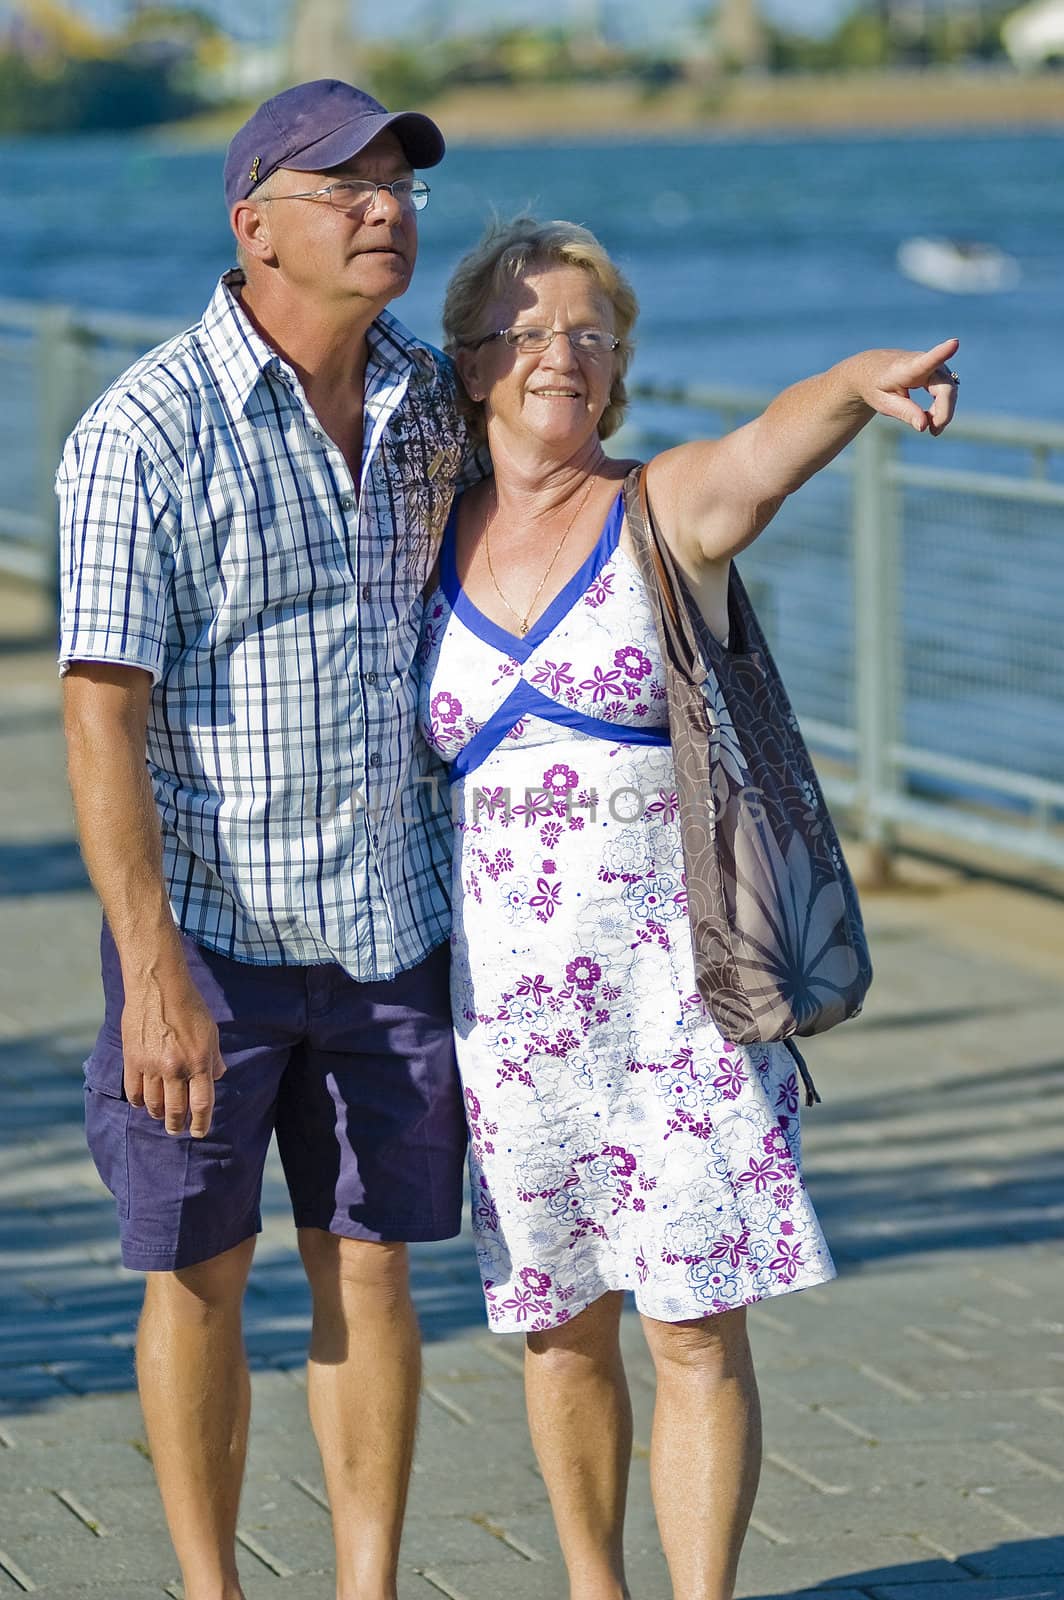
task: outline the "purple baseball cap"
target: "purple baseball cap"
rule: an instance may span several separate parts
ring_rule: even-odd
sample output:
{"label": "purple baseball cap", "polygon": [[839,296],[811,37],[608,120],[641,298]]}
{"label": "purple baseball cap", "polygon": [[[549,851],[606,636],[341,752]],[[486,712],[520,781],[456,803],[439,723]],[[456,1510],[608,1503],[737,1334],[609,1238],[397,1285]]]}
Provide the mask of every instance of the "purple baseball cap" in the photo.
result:
{"label": "purple baseball cap", "polygon": [[412,167],[431,167],[442,161],[446,146],[439,128],[427,115],[415,112],[390,113],[376,99],[358,88],[338,80],[322,79],[296,85],[265,101],[234,136],[228,148],[224,168],[225,199],[229,207],[245,197],[276,170],[285,167],[300,171],[324,171],[351,159],[385,128],[394,131]]}

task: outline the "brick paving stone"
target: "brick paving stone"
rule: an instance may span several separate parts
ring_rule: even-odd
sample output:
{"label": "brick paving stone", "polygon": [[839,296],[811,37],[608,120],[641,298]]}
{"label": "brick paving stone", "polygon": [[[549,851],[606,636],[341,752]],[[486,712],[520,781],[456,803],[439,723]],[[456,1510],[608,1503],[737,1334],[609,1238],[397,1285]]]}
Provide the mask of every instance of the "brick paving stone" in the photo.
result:
{"label": "brick paving stone", "polygon": [[1012,1445],[996,1445],[978,1453],[953,1440],[911,1442],[903,1440],[871,1447],[856,1441],[825,1449],[809,1448],[801,1454],[801,1466],[820,1478],[850,1485],[859,1484],[865,1493],[888,1487],[899,1489],[942,1488],[974,1490],[989,1484],[997,1489],[1014,1484],[1021,1486],[1041,1481],[1039,1472],[1029,1461],[1010,1453]]}
{"label": "brick paving stone", "polygon": [[1046,1535],[1061,1535],[1064,1539],[1064,1487],[1059,1480],[1055,1481],[1033,1476],[1022,1484],[1011,1483],[995,1489],[992,1506],[1005,1518],[1011,1517]]}
{"label": "brick paving stone", "polygon": [[[503,1512],[494,1517],[486,1513],[465,1513],[451,1516],[423,1515],[414,1510],[404,1531],[402,1553],[404,1562],[415,1567],[434,1567],[444,1570],[453,1562],[463,1566],[483,1561],[521,1567],[529,1564],[530,1556],[516,1546],[527,1542],[528,1551],[547,1564],[558,1559],[556,1541],[547,1545],[541,1535],[548,1514],[544,1506],[543,1521],[533,1519],[534,1544],[521,1537],[529,1532],[527,1519],[520,1519],[511,1512]],[[504,1534],[511,1534],[513,1542],[508,1541]]]}
{"label": "brick paving stone", "polygon": [[[35,1593],[44,1600],[165,1600],[165,1592],[161,1583],[157,1579],[130,1583],[83,1584],[67,1581],[62,1582],[61,1587],[51,1583],[36,1588]],[[11,1593],[18,1592],[12,1584]],[[6,1587],[0,1592],[7,1593]]]}
{"label": "brick paving stone", "polygon": [[[252,1572],[248,1570],[248,1563],[246,1558],[241,1564],[242,1585],[249,1600],[335,1600],[335,1584],[330,1573],[323,1571],[319,1573],[302,1573],[293,1579],[281,1579],[262,1570]],[[427,1592],[413,1591],[409,1598],[400,1590],[400,1600],[412,1600],[416,1592],[416,1600],[428,1600]]]}
{"label": "brick paving stone", "polygon": [[63,1591],[68,1585],[90,1582],[99,1592],[121,1584],[140,1582],[152,1577],[161,1583],[178,1570],[164,1530],[145,1527],[135,1537],[123,1538],[106,1537],[97,1539],[86,1533],[83,1542],[66,1539],[49,1541],[46,1548],[18,1547],[11,1551],[42,1587],[49,1585]]}
{"label": "brick paving stone", "polygon": [[130,1392],[121,1395],[99,1394],[83,1398],[76,1403],[58,1407],[39,1408],[20,1417],[13,1425],[16,1440],[23,1445],[62,1445],[80,1434],[95,1441],[127,1442],[130,1438],[143,1436],[143,1426],[135,1397]]}
{"label": "brick paving stone", "polygon": [[[467,1456],[457,1456],[454,1451],[434,1457],[421,1451],[421,1470],[414,1474],[411,1486],[410,1503],[412,1510],[429,1509],[447,1514],[475,1513],[504,1519],[509,1510],[537,1503],[544,1493],[543,1484],[529,1453],[511,1451],[500,1457],[483,1457],[471,1462]],[[455,1466],[461,1460],[461,1472]]]}
{"label": "brick paving stone", "polygon": [[91,1495],[100,1487],[134,1490],[141,1496],[152,1491],[154,1479],[149,1460],[134,1447],[116,1442],[101,1444],[76,1433],[65,1445],[26,1447],[0,1451],[0,1494],[15,1490],[34,1489],[49,1491],[66,1488],[82,1496]]}
{"label": "brick paving stone", "polygon": [[896,1405],[885,1397],[839,1408],[840,1414],[871,1436],[883,1442],[916,1442],[946,1438],[983,1442],[1018,1437],[1023,1426],[1015,1401],[1006,1395],[956,1397],[931,1399],[916,1407]]}
{"label": "brick paving stone", "polygon": [[863,1588],[877,1582],[945,1582],[957,1576],[958,1567],[905,1536],[866,1535],[850,1538],[837,1536],[830,1514],[825,1515],[818,1537],[800,1545],[777,1546],[749,1538],[740,1561],[738,1599],[759,1593],[759,1589]]}
{"label": "brick paving stone", "polygon": [[449,1595],[455,1600],[562,1600],[569,1590],[561,1561],[527,1562],[516,1556],[492,1557],[463,1562],[454,1559],[418,1566],[423,1578],[440,1594]]}

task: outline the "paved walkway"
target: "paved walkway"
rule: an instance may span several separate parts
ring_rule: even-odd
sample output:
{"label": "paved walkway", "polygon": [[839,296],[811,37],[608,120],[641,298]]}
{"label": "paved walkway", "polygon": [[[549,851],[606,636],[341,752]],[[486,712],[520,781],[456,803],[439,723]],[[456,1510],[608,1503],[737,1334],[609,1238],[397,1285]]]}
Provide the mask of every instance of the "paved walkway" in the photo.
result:
{"label": "paved walkway", "polygon": [[[807,1117],[807,1175],[841,1268],[838,1283],[774,1302],[752,1318],[766,1413],[767,1463],[740,1579],[744,1597],[827,1591],[840,1600],[1064,1600],[1064,1065],[1064,905],[927,871],[899,891],[867,899],[878,977],[866,1015],[809,1051],[826,1104]],[[130,1348],[139,1281],[118,1266],[110,1203],[82,1150],[80,1066],[97,1019],[96,911],[72,841],[50,652],[32,645],[32,597],[0,588],[0,1210],[0,1597],[27,1591],[55,1600],[139,1600],[180,1593],[153,1486],[132,1380]],[[564,1600],[565,1587],[521,1412],[520,1341],[486,1334],[468,1240],[416,1251],[415,1280],[427,1343],[425,1397],[401,1588],[404,1600]],[[329,1526],[301,1388],[308,1311],[282,1189],[271,1168],[263,1237],[248,1299],[248,1344],[256,1373],[254,1435],[241,1535],[249,1600],[331,1600]],[[649,1504],[647,1458],[653,1387],[636,1319],[625,1326],[637,1426],[628,1541],[636,1600],[666,1600],[669,1592]]]}

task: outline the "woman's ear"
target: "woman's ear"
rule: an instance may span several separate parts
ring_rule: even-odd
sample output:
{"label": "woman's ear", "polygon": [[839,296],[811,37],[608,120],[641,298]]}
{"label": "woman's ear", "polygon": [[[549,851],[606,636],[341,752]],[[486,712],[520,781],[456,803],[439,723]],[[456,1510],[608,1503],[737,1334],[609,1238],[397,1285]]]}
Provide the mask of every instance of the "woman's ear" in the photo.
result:
{"label": "woman's ear", "polygon": [[471,400],[478,402],[485,398],[479,376],[479,352],[463,347],[456,352],[455,359],[456,367]]}

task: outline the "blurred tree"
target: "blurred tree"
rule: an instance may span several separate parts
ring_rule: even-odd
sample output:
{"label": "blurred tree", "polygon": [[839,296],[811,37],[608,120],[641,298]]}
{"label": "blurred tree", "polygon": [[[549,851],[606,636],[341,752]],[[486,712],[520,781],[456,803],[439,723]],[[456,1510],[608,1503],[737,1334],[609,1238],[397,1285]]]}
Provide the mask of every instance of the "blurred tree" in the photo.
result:
{"label": "blurred tree", "polygon": [[893,54],[891,32],[888,21],[879,7],[872,10],[858,9],[844,18],[830,39],[831,65],[841,68],[860,68],[881,67],[889,64]]}
{"label": "blurred tree", "polygon": [[39,133],[120,130],[176,119],[199,109],[200,101],[192,94],[174,84],[169,64],[116,57],[38,60],[10,52],[0,56],[0,133]]}
{"label": "blurred tree", "polygon": [[291,81],[295,83],[326,77],[355,79],[358,60],[353,0],[292,0],[288,40],[288,53]]}
{"label": "blurred tree", "polygon": [[403,44],[395,44],[367,51],[365,76],[371,92],[389,108],[401,108],[424,105],[438,95],[444,86],[446,74],[439,53]]}

